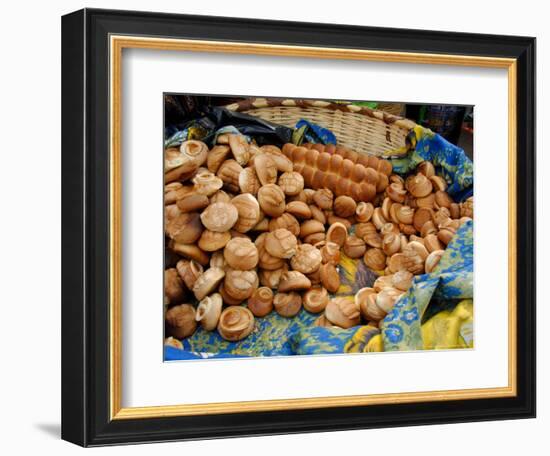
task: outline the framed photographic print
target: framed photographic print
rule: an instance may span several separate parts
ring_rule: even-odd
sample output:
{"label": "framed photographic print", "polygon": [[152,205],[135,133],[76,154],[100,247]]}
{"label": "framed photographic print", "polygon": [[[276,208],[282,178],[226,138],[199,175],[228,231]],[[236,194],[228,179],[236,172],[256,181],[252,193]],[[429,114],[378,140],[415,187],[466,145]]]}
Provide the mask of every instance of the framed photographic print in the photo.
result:
{"label": "framed photographic print", "polygon": [[63,133],[62,438],[83,446],[535,417],[535,38],[86,9],[62,17]]}

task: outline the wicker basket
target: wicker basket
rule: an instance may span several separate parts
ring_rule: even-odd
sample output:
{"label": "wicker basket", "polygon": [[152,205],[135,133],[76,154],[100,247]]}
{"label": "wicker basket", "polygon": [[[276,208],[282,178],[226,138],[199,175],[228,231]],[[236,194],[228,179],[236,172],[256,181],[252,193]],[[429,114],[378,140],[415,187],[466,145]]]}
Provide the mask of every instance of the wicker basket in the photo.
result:
{"label": "wicker basket", "polygon": [[254,98],[245,100],[226,106],[227,109],[259,117],[265,120],[293,128],[300,119],[305,119],[331,130],[335,135],[339,144],[361,153],[379,156],[401,156],[407,153],[409,147],[406,139],[409,133],[416,125],[410,120],[366,107],[311,100],[270,98]]}
{"label": "wicker basket", "polygon": [[376,109],[387,113],[396,116],[401,116],[404,114],[405,110],[405,105],[401,103],[378,103]]}

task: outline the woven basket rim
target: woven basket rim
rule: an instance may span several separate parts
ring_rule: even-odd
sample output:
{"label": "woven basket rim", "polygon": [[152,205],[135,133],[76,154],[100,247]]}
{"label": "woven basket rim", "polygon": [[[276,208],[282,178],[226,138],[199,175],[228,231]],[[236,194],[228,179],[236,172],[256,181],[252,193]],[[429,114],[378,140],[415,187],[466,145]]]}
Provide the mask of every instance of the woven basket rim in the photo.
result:
{"label": "woven basket rim", "polygon": [[413,120],[391,114],[384,111],[374,109],[364,106],[359,106],[351,104],[337,103],[323,100],[303,99],[271,98],[266,98],[254,97],[224,106],[231,111],[240,112],[263,108],[280,107],[319,108],[347,113],[363,115],[382,121],[388,125],[393,125],[408,130],[414,129],[417,125]]}

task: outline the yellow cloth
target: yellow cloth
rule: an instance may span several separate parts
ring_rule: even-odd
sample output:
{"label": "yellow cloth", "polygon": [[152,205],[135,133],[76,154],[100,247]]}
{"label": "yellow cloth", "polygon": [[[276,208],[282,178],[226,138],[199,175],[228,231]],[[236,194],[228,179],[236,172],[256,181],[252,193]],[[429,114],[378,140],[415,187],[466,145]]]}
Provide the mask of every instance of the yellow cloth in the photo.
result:
{"label": "yellow cloth", "polygon": [[[473,348],[473,302],[470,298],[462,301],[451,311],[447,310],[439,312],[421,326],[423,345],[424,350],[440,349]],[[379,334],[370,339],[370,340],[364,348],[363,352],[378,352],[383,351],[383,344],[381,335]]]}
{"label": "yellow cloth", "polygon": [[473,348],[473,339],[472,335],[473,329],[473,302],[470,298],[462,301],[451,311],[442,311],[435,315],[422,325],[421,329],[424,349],[444,349],[467,348]]}

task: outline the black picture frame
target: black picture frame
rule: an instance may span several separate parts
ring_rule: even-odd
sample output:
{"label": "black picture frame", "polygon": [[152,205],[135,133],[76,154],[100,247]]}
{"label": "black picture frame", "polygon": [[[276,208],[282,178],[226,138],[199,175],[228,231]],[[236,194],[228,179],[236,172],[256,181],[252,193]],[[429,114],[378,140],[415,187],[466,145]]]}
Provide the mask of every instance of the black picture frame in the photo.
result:
{"label": "black picture frame", "polygon": [[[93,446],[144,442],[341,430],[525,418],[535,417],[535,225],[535,38],[473,34],[215,17],[87,9],[63,16],[62,24],[62,438],[81,446]],[[109,38],[111,34],[245,42],[458,55],[517,58],[517,197],[517,263],[517,393],[515,397],[360,406],[178,417],[110,420],[109,283]]]}

